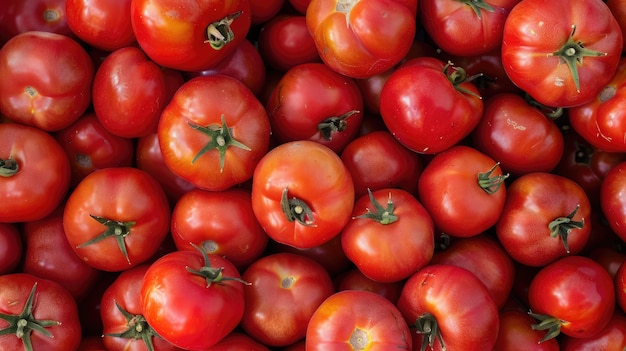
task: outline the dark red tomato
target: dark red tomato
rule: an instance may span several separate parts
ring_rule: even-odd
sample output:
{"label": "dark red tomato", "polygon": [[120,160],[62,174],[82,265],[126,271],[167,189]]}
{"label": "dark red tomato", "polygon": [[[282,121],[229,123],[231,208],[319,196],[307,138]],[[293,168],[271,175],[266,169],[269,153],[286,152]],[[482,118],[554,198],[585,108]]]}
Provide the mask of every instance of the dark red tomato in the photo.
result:
{"label": "dark red tomato", "polygon": [[249,0],[237,0],[225,2],[220,0],[131,0],[131,23],[137,41],[145,53],[158,64],[166,67],[184,71],[202,71],[213,67],[232,53],[238,45],[246,38],[251,24],[251,8]]}
{"label": "dark red tomato", "polygon": [[79,313],[83,335],[84,336],[98,336],[102,341],[102,335],[103,325],[101,315],[101,307],[102,297],[104,293],[120,274],[119,272],[105,272],[103,271],[100,278],[96,282],[86,297],[78,303]]}
{"label": "dark red tomato", "polygon": [[134,163],[134,150],[135,148],[133,140],[113,134],[104,128],[94,113],[88,112],[71,125],[53,134],[67,155],[70,162],[71,172],[71,188],[73,188],[86,176],[96,170],[111,167],[117,167],[132,166]]}
{"label": "dark red tomato", "polygon": [[93,47],[107,51],[113,51],[131,45],[135,43],[135,37],[131,23],[130,9],[131,0],[66,0],[65,9],[68,25],[74,34],[83,41]]}
{"label": "dark red tomato", "polygon": [[3,200],[0,204],[0,222],[25,222],[40,219],[48,215],[63,201],[69,188],[70,182],[70,163],[64,151],[57,141],[49,134],[37,128],[14,123],[1,123],[0,128],[0,190],[3,195]]}
{"label": "dark red tomato", "polygon": [[112,167],[95,171],[83,179],[69,196],[64,210],[63,221],[66,236],[77,255],[91,266],[104,271],[121,271],[132,267],[150,259],[169,232],[170,220],[170,207],[166,195],[158,182],[146,172],[130,167]]}
{"label": "dark red tomato", "polygon": [[[15,36],[0,48],[0,74],[3,78],[0,82],[0,113],[12,120],[48,131],[59,130],[68,126],[78,119],[86,110],[91,102],[91,87],[94,74],[94,66],[88,53],[77,41],[61,34],[31,31]],[[38,52],[46,54],[33,55]]]}
{"label": "dark red tomato", "polygon": [[563,336],[559,342],[560,347],[560,351],[592,351],[596,350],[611,351],[623,351],[626,347],[626,317],[621,311],[616,311],[607,326],[594,336],[586,338],[579,338],[567,336]]}
{"label": "dark red tomato", "polygon": [[402,315],[396,306],[382,296],[371,292],[359,290],[345,290],[333,294],[324,301],[314,313],[308,324],[305,342],[307,351],[329,351],[352,350],[384,351],[391,350],[404,350],[409,351],[413,348],[409,327],[403,320]]}
{"label": "dark red tomato", "polygon": [[534,172],[521,176],[508,185],[506,202],[504,208],[495,228],[498,239],[511,257],[515,260],[525,265],[538,267],[543,266],[561,257],[580,253],[585,246],[589,238],[591,230],[590,222],[591,210],[590,203],[583,189],[576,183],[568,178],[545,172]]}
{"label": "dark red tomato", "polygon": [[276,16],[262,26],[259,33],[258,42],[259,51],[265,63],[271,67],[281,72],[286,72],[291,68],[303,63],[320,62],[320,58],[312,36],[307,27],[305,15],[298,15],[284,14],[286,15]]}
{"label": "dark red tomato", "polygon": [[626,231],[625,227],[626,223],[626,162],[622,162],[611,169],[605,177],[601,186],[600,201],[602,212],[612,230],[624,241],[626,237]]}
{"label": "dark red tomato", "polygon": [[270,349],[246,334],[239,332],[232,332],[216,344],[215,345],[203,351],[270,351]]}
{"label": "dark red tomato", "polygon": [[430,214],[437,229],[449,235],[457,237],[470,237],[480,234],[495,225],[498,220],[503,209],[506,198],[506,187],[504,183],[509,174],[503,174],[497,162],[487,155],[469,146],[456,145],[434,156],[423,169],[418,182],[418,197]]}
{"label": "dark red tomato", "polygon": [[535,276],[531,282],[529,289],[529,304],[532,314],[538,321],[533,328],[547,331],[545,339],[555,338],[559,333],[578,338],[592,337],[605,328],[612,318],[615,307],[615,289],[613,280],[605,268],[595,261],[586,257],[574,255],[561,258],[542,268]]}
{"label": "dark red tomato", "polygon": [[195,77],[182,85],[165,108],[159,120],[158,139],[165,163],[174,173],[198,187],[213,191],[224,190],[249,180],[252,176],[257,163],[269,148],[270,132],[270,124],[266,111],[263,106],[250,90],[240,81],[234,78],[222,75]]}
{"label": "dark red tomato", "polygon": [[616,292],[616,302],[622,312],[626,312],[626,265],[620,265],[613,278]]}
{"label": "dark red tomato", "polygon": [[368,189],[374,191],[384,188],[399,188],[407,191],[412,194],[417,194],[417,183],[423,168],[423,161],[420,155],[406,148],[386,130],[371,132],[356,138],[346,145],[340,155],[343,162],[348,169],[353,179],[356,197],[360,197],[366,194]]}
{"label": "dark red tomato", "polygon": [[[606,3],[619,25],[622,33],[626,33],[626,1],[622,0],[607,0]],[[622,51],[626,50],[626,35],[623,35],[622,40],[623,38],[623,42]]]}
{"label": "dark red tomato", "polygon": [[0,275],[0,339],[0,351],[14,351],[21,350],[30,351],[37,350],[58,351],[77,350],[81,340],[81,327],[76,302],[70,293],[61,285],[50,280],[39,278],[29,274],[20,273]]}
{"label": "dark red tomato", "polygon": [[599,246],[590,251],[586,256],[601,264],[607,271],[613,277],[615,277],[617,271],[626,260],[626,254],[621,249],[604,244],[603,246]]}
{"label": "dark red tomato", "polygon": [[281,10],[285,4],[285,0],[250,0],[251,10],[252,13],[251,18],[251,25],[256,26],[260,25],[270,20],[276,16]]}
{"label": "dark red tomato", "polygon": [[380,112],[385,123],[391,133],[406,147],[419,153],[434,154],[449,148],[463,140],[476,127],[483,113],[483,103],[475,86],[470,82],[466,81],[463,69],[444,62],[434,57],[418,57],[407,61],[394,71],[384,84],[380,98]]}
{"label": "dark red tomato", "polygon": [[77,351],[107,351],[104,345],[102,340],[102,336],[86,336],[84,337],[83,337]]}
{"label": "dark red tomato", "polygon": [[353,182],[349,172],[337,154],[328,147],[313,141],[295,141],[282,144],[269,151],[259,162],[254,172],[251,193],[253,210],[257,219],[270,238],[278,242],[303,249],[321,245],[338,235],[351,218],[355,199]]}
{"label": "dark red tomato", "polygon": [[0,275],[13,273],[21,262],[23,254],[23,247],[22,238],[16,224],[8,223],[0,223]]}
{"label": "dark red tomato", "polygon": [[498,161],[504,171],[516,175],[539,171],[548,172],[555,168],[563,156],[564,144],[563,136],[557,125],[544,114],[542,110],[534,107],[520,95],[512,93],[501,93],[485,99],[485,110],[482,118],[472,133],[472,142],[475,147]]}
{"label": "dark red tomato", "polygon": [[292,8],[299,13],[304,15],[305,14],[309,4],[310,4],[311,0],[287,0],[288,4],[291,5]]}
{"label": "dark red tomato", "polygon": [[425,267],[413,275],[406,281],[397,305],[407,323],[415,327],[432,351],[477,351],[492,350],[497,338],[499,327],[499,317],[498,308],[485,285],[471,272],[461,267],[450,265],[433,264]]}
{"label": "dark red tomato", "polygon": [[403,281],[388,283],[383,283],[372,280],[366,276],[357,268],[353,268],[339,275],[334,279],[336,291],[351,290],[362,290],[376,293],[384,297],[391,302],[395,304],[399,298],[402,288],[404,282]]}
{"label": "dark red tomato", "polygon": [[243,269],[262,255],[268,241],[268,237],[263,230],[256,218],[252,209],[250,190],[233,188],[223,191],[215,192],[199,189],[193,189],[184,194],[177,202],[172,212],[171,225],[171,234],[178,250],[198,250],[193,246],[201,246],[207,253],[220,255],[226,258],[239,269]]}
{"label": "dark red tomato", "polygon": [[281,143],[300,140],[309,140],[317,142],[326,146],[338,153],[354,138],[357,133],[363,117],[363,100],[359,89],[354,80],[338,73],[321,63],[303,63],[292,68],[284,74],[270,96],[266,106],[272,129],[273,136]]}
{"label": "dark red tomato", "polygon": [[66,238],[63,225],[63,208],[61,206],[50,215],[40,220],[30,221],[23,224],[23,234],[25,249],[21,272],[57,282],[69,291],[78,302],[84,299],[100,277],[100,271],[87,264],[77,256]]}
{"label": "dark red tomato", "polygon": [[21,33],[29,31],[42,31],[55,33],[73,37],[74,35],[69,27],[66,16],[65,4],[66,0],[31,0],[27,1],[19,0],[5,0],[3,3],[3,10],[0,14],[0,46],[14,36]]}
{"label": "dark red tomato", "polygon": [[523,350],[542,351],[560,351],[560,346],[556,339],[552,339],[541,341],[545,336],[546,332],[543,330],[536,330],[530,326],[536,322],[526,311],[514,309],[506,309],[500,311],[499,319],[500,325],[497,340],[493,351]]}

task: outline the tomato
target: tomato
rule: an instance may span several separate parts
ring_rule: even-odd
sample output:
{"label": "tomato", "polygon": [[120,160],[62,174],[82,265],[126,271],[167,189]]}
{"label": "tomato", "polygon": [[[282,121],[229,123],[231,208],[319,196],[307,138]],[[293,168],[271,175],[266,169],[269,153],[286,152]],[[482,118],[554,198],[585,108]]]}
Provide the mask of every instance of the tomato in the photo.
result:
{"label": "tomato", "polygon": [[311,318],[307,328],[305,343],[307,351],[364,350],[378,351],[387,350],[412,350],[412,344],[408,325],[403,320],[402,315],[396,306],[382,296],[371,292],[358,290],[346,290],[335,293],[322,302]]}
{"label": "tomato", "polygon": [[506,187],[503,183],[509,174],[503,174],[497,162],[490,157],[471,147],[462,145],[456,145],[434,156],[422,171],[418,183],[418,191],[420,200],[431,216],[436,228],[441,231],[452,236],[461,237],[468,237],[480,234],[495,225],[498,220],[503,209],[506,198]]}
{"label": "tomato", "polygon": [[412,194],[400,189],[384,188],[362,196],[356,200],[352,214],[352,218],[341,231],[342,246],[346,255],[364,275],[377,282],[398,282],[408,277],[427,264],[432,258],[434,251],[434,226],[431,216],[424,207]]}
{"label": "tomato", "polygon": [[[54,33],[30,31],[15,36],[0,48],[0,74],[3,78],[0,82],[0,112],[13,121],[34,126],[47,131],[59,130],[68,126],[78,119],[87,109],[91,101],[91,88],[94,72],[94,66],[86,50],[77,42],[69,37]],[[33,55],[33,52],[45,52],[45,55]]]}
{"label": "tomato", "polygon": [[622,35],[619,25],[604,2],[600,0],[532,0],[519,2],[510,12],[504,24],[502,47],[502,60],[506,71],[511,80],[541,104],[554,107],[571,107],[585,103],[593,99],[610,80],[616,70],[622,51]]}
{"label": "tomato", "polygon": [[198,187],[214,191],[227,189],[250,179],[258,162],[269,148],[270,132],[270,123],[263,105],[245,85],[234,78],[222,75],[196,77],[183,84],[163,111],[158,124],[158,139],[165,163],[174,173]]}
{"label": "tomato", "polygon": [[408,52],[413,42],[416,30],[417,0],[386,0],[362,1],[312,0],[306,10],[306,22],[322,61],[335,71],[344,75],[355,78],[365,78],[387,71],[401,61]]}
{"label": "tomato", "polygon": [[259,33],[258,41],[259,51],[265,63],[271,67],[281,72],[286,72],[291,68],[303,63],[320,62],[320,58],[312,36],[309,32],[304,15],[293,15],[287,14],[274,17],[262,26]]}
{"label": "tomato", "polygon": [[502,40],[504,23],[511,9],[522,0],[491,0],[469,1],[447,0],[420,0],[419,5],[419,18],[426,31],[438,47],[448,53],[461,56],[471,56],[483,54],[500,47]]}
{"label": "tomato", "polygon": [[107,351],[103,343],[102,338],[101,336],[85,336],[87,337],[83,337],[77,351]]}
{"label": "tomato", "polygon": [[439,264],[433,264],[425,267],[411,276],[405,283],[397,305],[407,323],[417,328],[416,333],[420,333],[423,339],[422,349],[441,350],[454,351],[491,350],[495,344],[499,328],[499,319],[498,308],[485,285],[471,272],[458,266]]}
{"label": "tomato", "polygon": [[270,349],[255,340],[249,336],[243,333],[237,332],[232,332],[216,344],[204,351],[270,351]]}
{"label": "tomato", "polygon": [[395,304],[399,298],[404,281],[401,281],[389,283],[383,283],[372,280],[366,276],[357,268],[352,268],[335,277],[334,281],[335,283],[336,291],[349,290],[362,290],[376,293],[384,297],[391,302]]}
{"label": "tomato", "polygon": [[383,86],[380,98],[380,112],[385,124],[393,135],[406,147],[419,153],[434,154],[442,151],[460,142],[476,127],[483,113],[483,103],[475,86],[467,81],[462,68],[453,66],[433,57],[419,57],[407,61],[392,73]]}
{"label": "tomato", "polygon": [[499,320],[500,322],[498,335],[494,350],[495,351],[520,350],[547,351],[560,351],[560,346],[556,339],[552,339],[541,341],[544,337],[546,332],[542,330],[537,330],[530,327],[535,321],[527,312],[515,309],[506,309],[500,311]]}
{"label": "tomato", "polygon": [[227,2],[215,0],[131,0],[131,23],[137,42],[145,53],[159,65],[183,71],[199,71],[211,68],[224,59],[246,38],[251,24],[251,8],[249,0],[236,0]]}
{"label": "tomato", "polygon": [[592,337],[601,331],[611,320],[615,306],[615,288],[611,276],[600,264],[586,257],[575,255],[561,258],[543,267],[535,276],[531,282],[529,289],[529,302],[532,316],[538,319],[538,323],[534,324],[533,328],[548,331],[544,339],[554,338],[560,333],[577,338]]}
{"label": "tomato", "polygon": [[257,26],[266,22],[270,20],[276,16],[281,10],[285,4],[285,0],[250,0],[251,10],[252,13],[251,18],[251,26]]}
{"label": "tomato", "polygon": [[614,314],[607,326],[594,336],[586,338],[580,338],[565,336],[563,336],[559,342],[561,351],[590,351],[594,350],[615,351],[623,351],[626,346],[626,316],[619,311],[614,313]]}
{"label": "tomato", "polygon": [[131,23],[130,8],[131,4],[131,0],[67,0],[65,3],[65,10],[68,26],[76,36],[86,43],[93,47],[107,51],[113,51],[131,45],[135,43],[135,37]]}
{"label": "tomato", "polygon": [[624,190],[626,187],[626,176],[624,172],[626,169],[626,162],[622,162],[612,168],[605,177],[600,190],[600,199],[601,209],[611,229],[623,240],[626,238],[626,230],[623,229],[626,222],[626,200]]}
{"label": "tomato", "polygon": [[38,31],[51,32],[72,37],[75,36],[69,27],[66,16],[65,6],[66,0],[32,0],[28,1],[16,0],[7,0],[3,2],[3,11],[0,15],[0,46],[14,36],[21,33],[29,31]]}
{"label": "tomato", "polygon": [[300,248],[311,248],[327,242],[339,234],[351,217],[354,204],[354,187],[352,179],[347,169],[337,154],[328,147],[313,141],[295,141],[282,144],[269,151],[259,162],[254,172],[251,191],[252,205],[255,216],[270,238],[278,242]]}
{"label": "tomato", "polygon": [[39,278],[29,274],[19,273],[0,275],[0,339],[0,351],[15,351],[19,350],[32,351],[37,350],[64,351],[77,349],[81,340],[81,325],[79,320],[76,302],[70,293],[61,285],[50,280]]}
{"label": "tomato", "polygon": [[495,228],[498,239],[509,254],[513,259],[525,265],[539,267],[552,262],[561,257],[580,253],[585,246],[589,238],[591,230],[590,223],[591,210],[589,200],[583,189],[576,183],[568,178],[545,172],[532,172],[516,178],[507,188],[507,197],[504,208]]}
{"label": "tomato", "polygon": [[0,223],[0,275],[12,273],[16,270],[21,262],[23,254],[23,244],[21,235],[16,224],[8,223]]}
{"label": "tomato", "polygon": [[63,216],[63,225],[67,239],[78,256],[91,266],[104,271],[122,271],[146,261],[154,254],[169,231],[170,219],[170,207],[166,196],[159,183],[147,173],[138,169],[129,167],[113,167],[96,171],[84,178],[70,194],[67,200]]}
{"label": "tomato", "polygon": [[604,244],[603,246],[599,246],[590,251],[586,256],[592,259],[602,265],[612,277],[616,277],[615,276],[618,270],[625,261],[626,263],[626,254],[621,249],[617,247],[613,247],[608,244]]}
{"label": "tomato", "polygon": [[[605,2],[618,23],[623,34],[626,33],[626,2],[623,0],[607,0]],[[626,35],[623,35],[623,43],[622,50],[626,50]]]}
{"label": "tomato", "polygon": [[166,254],[151,264],[144,276],[140,292],[143,316],[156,333],[174,345],[187,350],[204,350],[214,345],[228,335],[241,321],[244,309],[244,284],[235,266],[226,259],[218,255],[208,254],[197,251],[177,251]]}
{"label": "tomato", "polygon": [[302,14],[305,14],[308,7],[312,0],[287,0],[287,2],[295,12]]}
{"label": "tomato", "polygon": [[624,312],[626,311],[626,265],[622,264],[615,273],[613,279],[615,287],[616,293],[616,302],[621,311]]}
{"label": "tomato", "polygon": [[49,134],[34,127],[13,123],[2,123],[0,127],[0,178],[0,191],[3,195],[4,200],[0,203],[0,222],[25,222],[40,219],[48,215],[62,202],[68,191],[70,183],[70,163],[65,153],[57,141]]}
{"label": "tomato", "polygon": [[226,258],[239,269],[243,269],[262,255],[268,241],[268,237],[259,224],[252,210],[250,191],[234,188],[217,192],[212,192],[200,189],[193,189],[184,194],[177,202],[172,212],[171,227],[171,234],[178,250],[196,250],[194,246],[201,246],[207,253],[220,255]]}
{"label": "tomato", "polygon": [[321,63],[303,63],[292,68],[284,74],[270,95],[266,107],[272,128],[272,135],[281,143],[300,140],[311,140],[323,144],[338,153],[355,137],[363,117],[363,100],[359,89],[353,79],[343,76]]}

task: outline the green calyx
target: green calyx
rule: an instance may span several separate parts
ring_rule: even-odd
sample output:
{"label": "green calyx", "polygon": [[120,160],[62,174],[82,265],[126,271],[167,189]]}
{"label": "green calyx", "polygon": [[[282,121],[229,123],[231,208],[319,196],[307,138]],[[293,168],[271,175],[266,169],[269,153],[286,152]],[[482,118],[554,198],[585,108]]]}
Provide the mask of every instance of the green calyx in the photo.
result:
{"label": "green calyx", "polygon": [[372,219],[384,225],[390,224],[395,222],[398,220],[398,216],[394,214],[395,206],[391,199],[391,192],[389,193],[387,203],[387,207],[383,207],[374,197],[370,189],[368,187],[368,192],[369,198],[371,202],[375,209],[366,208],[366,213],[357,217],[358,218],[363,218]]}
{"label": "green calyx", "polygon": [[422,345],[421,346],[420,351],[424,351],[428,348],[434,351],[434,344],[435,340],[438,340],[441,346],[441,350],[445,351],[446,349],[441,333],[438,327],[438,323],[436,319],[431,313],[426,313],[417,318],[416,322],[417,332],[418,333],[423,335]]}
{"label": "green calyx", "polygon": [[495,170],[500,164],[498,161],[489,171],[485,172],[481,172],[477,174],[478,185],[485,191],[489,194],[493,194],[498,191],[506,179],[509,177],[508,173],[503,175],[491,176]]}
{"label": "green calyx", "polygon": [[570,253],[569,247],[567,242],[568,236],[572,229],[582,229],[584,226],[584,221],[573,221],[573,218],[576,214],[580,206],[578,204],[575,209],[566,217],[560,217],[555,219],[549,223],[548,228],[549,228],[551,237],[556,238],[558,235],[562,240],[563,244],[567,253]]}
{"label": "green calyx", "polygon": [[309,205],[304,201],[295,197],[289,198],[288,193],[288,188],[284,188],[281,197],[281,201],[280,203],[282,210],[289,222],[297,221],[299,223],[303,225],[308,226],[312,225],[314,221],[313,213]]}
{"label": "green calyx", "polygon": [[326,141],[331,141],[333,133],[344,131],[348,125],[347,119],[351,116],[360,112],[356,110],[351,110],[342,115],[338,117],[330,117],[319,123],[317,128],[321,135]]}
{"label": "green calyx", "polygon": [[4,159],[0,159],[0,176],[3,177],[9,177],[14,175],[19,171],[19,167],[17,161],[10,158],[5,160]]}
{"label": "green calyx", "polygon": [[220,159],[220,172],[222,172],[225,164],[226,151],[230,146],[237,147],[249,151],[252,149],[233,138],[231,129],[227,126],[224,114],[221,117],[221,126],[215,126],[215,125],[204,127],[188,121],[188,125],[192,128],[204,134],[210,138],[210,140],[195,156],[192,161],[192,164],[196,162],[199,158],[207,152],[216,149],[219,151]]}
{"label": "green calyx", "polygon": [[225,45],[234,40],[235,36],[231,26],[235,19],[237,19],[242,13],[242,11],[238,11],[218,21],[212,23],[207,26],[206,31],[206,38],[204,43],[209,43],[213,49],[218,50],[222,49]]}
{"label": "green calyx", "polygon": [[478,74],[468,77],[466,72],[463,68],[455,66],[451,61],[448,61],[444,67],[443,72],[451,83],[452,83],[456,90],[464,94],[468,94],[480,99],[483,97],[469,90],[462,87],[461,84],[473,81],[473,80],[482,76],[482,74]]}
{"label": "green calyx", "polygon": [[153,337],[160,337],[148,323],[142,315],[135,315],[130,313],[121,306],[115,301],[116,306],[120,312],[125,317],[128,329],[120,333],[113,333],[105,334],[105,336],[137,340],[141,339],[144,343],[149,351],[154,351]]}
{"label": "green calyx", "polygon": [[101,241],[111,237],[115,238],[116,241],[120,250],[126,259],[129,265],[131,265],[130,257],[129,258],[125,241],[125,237],[129,235],[131,228],[137,223],[133,221],[124,222],[122,221],[117,221],[102,217],[93,215],[89,216],[106,227],[106,229],[99,235],[88,241],[77,246],[77,248],[81,248]]}
{"label": "green calyx", "polygon": [[197,275],[205,278],[207,284],[206,285],[207,288],[211,287],[214,283],[218,285],[225,281],[232,280],[239,282],[245,285],[249,285],[251,284],[239,278],[233,277],[224,277],[223,272],[224,267],[212,267],[207,253],[203,248],[190,242],[190,245],[200,251],[203,256],[204,261],[204,265],[197,270],[190,267],[186,267],[186,269],[189,273]]}
{"label": "green calyx", "polygon": [[33,348],[31,340],[31,335],[33,331],[40,333],[47,337],[51,338],[55,337],[45,328],[52,326],[59,325],[60,322],[52,320],[37,320],[33,315],[34,298],[37,285],[36,281],[33,286],[22,311],[17,315],[13,315],[0,313],[0,319],[6,321],[9,325],[0,331],[0,335],[6,335],[13,334],[17,337],[22,340],[25,351],[33,351]]}
{"label": "green calyx", "polygon": [[532,317],[540,322],[530,325],[533,330],[545,330],[546,332],[543,338],[539,341],[540,343],[554,338],[560,334],[561,325],[566,322],[557,318],[546,315],[534,313],[531,310],[527,313]]}
{"label": "green calyx", "polygon": [[494,12],[494,10],[492,6],[487,3],[483,0],[457,0],[464,4],[470,6],[471,8],[479,19],[483,18],[482,17],[482,12],[480,11]]}

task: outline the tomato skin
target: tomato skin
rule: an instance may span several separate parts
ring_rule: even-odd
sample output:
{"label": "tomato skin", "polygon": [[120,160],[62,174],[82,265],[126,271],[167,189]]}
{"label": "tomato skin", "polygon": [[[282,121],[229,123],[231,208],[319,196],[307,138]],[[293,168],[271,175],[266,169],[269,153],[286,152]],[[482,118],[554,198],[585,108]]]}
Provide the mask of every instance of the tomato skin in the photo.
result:
{"label": "tomato skin", "polygon": [[560,343],[555,339],[551,339],[540,342],[545,335],[545,331],[532,329],[531,325],[536,322],[527,312],[515,309],[505,309],[500,311],[499,319],[500,325],[497,340],[493,351],[522,350],[545,351],[560,351]]}
{"label": "tomato skin", "polygon": [[403,320],[402,315],[396,306],[382,296],[368,291],[354,290],[345,290],[333,294],[324,301],[314,313],[309,322],[305,338],[306,350],[311,351],[332,351],[365,349],[373,351],[392,350],[412,350],[412,344],[408,325]]}
{"label": "tomato skin", "polygon": [[[350,218],[354,204],[354,187],[352,179],[344,164],[336,153],[329,148],[316,142],[304,140],[284,143],[269,151],[259,162],[254,172],[251,193],[253,210],[257,219],[270,238],[278,242],[303,249],[318,246],[327,242],[338,235]],[[288,218],[281,205],[284,192],[288,198],[302,200],[311,210],[311,215],[305,215],[302,221]]]}
{"label": "tomato skin", "polygon": [[[532,0],[519,2],[512,10],[505,21],[502,44],[502,60],[507,73],[513,82],[543,105],[554,107],[571,107],[585,103],[593,99],[612,77],[616,70],[622,51],[622,34],[617,22],[604,2],[599,0],[588,1],[584,0]],[[572,26],[576,26],[572,40],[587,49],[602,53],[598,56],[588,56],[576,63],[579,84],[576,83],[568,65],[563,58],[555,53],[565,46],[573,31]],[[572,47],[579,53],[579,49]]]}
{"label": "tomato skin", "polygon": [[291,68],[300,64],[315,62],[321,62],[315,43],[307,27],[305,15],[287,15],[276,16],[263,25],[259,33],[258,44],[260,53],[265,63],[271,67],[281,72],[286,72]]}
{"label": "tomato skin", "polygon": [[32,1],[10,0],[3,1],[3,11],[0,15],[0,46],[14,36],[21,33],[29,31],[39,31],[50,32],[64,35],[75,38],[75,36],[69,27],[66,16],[65,5],[66,0],[36,0]]}
{"label": "tomato skin", "polygon": [[[0,82],[0,112],[11,120],[36,127],[48,131],[55,131],[68,126],[79,118],[86,110],[91,102],[91,88],[94,72],[94,66],[86,50],[77,42],[69,37],[54,33],[30,31],[15,36],[0,49],[0,74],[3,78]],[[46,52],[46,55],[33,55],[32,52]]]}
{"label": "tomato skin", "polygon": [[16,224],[10,223],[0,223],[0,275],[12,273],[16,270],[22,259],[23,253],[23,244],[21,235]]}
{"label": "tomato skin", "polygon": [[616,302],[621,311],[624,312],[626,311],[626,265],[622,264],[617,270],[614,275],[613,280],[615,285],[616,293]]}
{"label": "tomato skin", "polygon": [[622,227],[626,221],[626,199],[624,196],[624,190],[626,186],[626,176],[624,176],[626,168],[626,162],[621,162],[609,171],[601,185],[600,194],[600,200],[602,212],[611,228],[623,241],[626,236],[626,230]]}
{"label": "tomato skin", "polygon": [[[145,53],[158,64],[166,67],[184,71],[199,71],[211,68],[224,59],[245,39],[251,25],[250,0],[236,0],[227,2],[214,0],[131,0],[131,23],[137,42]],[[207,26],[240,12],[239,16],[235,18],[229,26],[234,35],[232,39],[224,44],[219,50],[214,49],[207,41]]]}
{"label": "tomato skin", "polygon": [[[622,33],[626,33],[626,2],[623,0],[607,0],[606,5],[608,6],[619,25]],[[623,38],[623,42],[622,51],[626,50],[626,35],[623,35],[622,40]]]}
{"label": "tomato skin", "polygon": [[213,346],[203,351],[272,351],[262,344],[258,342],[246,334],[238,332],[233,332]]}
{"label": "tomato skin", "polygon": [[251,10],[252,13],[251,18],[251,26],[257,26],[266,22],[270,20],[276,16],[281,10],[285,4],[285,0],[273,0],[269,1],[265,0],[250,0]]}
{"label": "tomato skin", "polygon": [[323,62],[337,72],[353,78],[366,78],[390,69],[402,60],[412,45],[416,29],[417,0],[381,0],[362,2],[357,2],[349,6],[345,6],[335,0],[312,0],[306,10],[306,17],[307,25]]}
{"label": "tomato skin", "polygon": [[49,134],[37,128],[16,123],[1,123],[0,128],[0,160],[15,160],[17,164],[17,173],[7,177],[0,177],[0,191],[5,199],[0,204],[0,222],[25,222],[40,219],[48,215],[62,202],[68,191],[70,183],[70,165],[67,156],[56,140]]}
{"label": "tomato skin", "polygon": [[591,351],[595,350],[614,351],[623,351],[626,346],[626,317],[621,311],[616,311],[607,326],[597,334],[588,338],[578,338],[566,336],[562,337],[559,343],[561,351]]}
{"label": "tomato skin", "polygon": [[372,280],[366,276],[357,268],[352,268],[335,277],[334,280],[336,291],[349,290],[364,290],[379,294],[394,304],[396,304],[399,298],[404,281],[389,283],[383,283]]}

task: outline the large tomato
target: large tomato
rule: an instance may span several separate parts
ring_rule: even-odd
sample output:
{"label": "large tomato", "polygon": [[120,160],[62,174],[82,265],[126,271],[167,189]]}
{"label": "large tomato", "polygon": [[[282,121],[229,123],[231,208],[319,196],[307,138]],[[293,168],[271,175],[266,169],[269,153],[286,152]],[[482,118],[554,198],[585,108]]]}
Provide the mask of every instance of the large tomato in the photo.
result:
{"label": "large tomato", "polygon": [[536,322],[526,311],[515,309],[502,309],[499,316],[500,322],[498,336],[494,350],[498,351],[519,350],[548,351],[560,351],[559,344],[556,339],[542,340],[546,334],[546,330],[536,330],[530,326]]}
{"label": "large tomato", "polygon": [[73,37],[74,35],[69,26],[67,21],[65,8],[66,0],[33,0],[29,1],[15,0],[5,0],[3,3],[3,10],[0,14],[0,46],[14,36],[21,33],[33,30],[56,33]]}
{"label": "large tomato", "polygon": [[626,347],[626,316],[620,311],[616,311],[608,324],[598,333],[590,337],[585,338],[571,337],[566,335],[562,336],[559,342],[560,347],[560,351],[592,351],[596,350],[611,351],[623,351]]}
{"label": "large tomato", "polygon": [[17,225],[12,223],[0,223],[0,275],[11,273],[18,268],[18,266],[21,262],[23,254],[23,240]]}
{"label": "large tomato", "polygon": [[610,227],[622,240],[626,240],[626,166],[626,162],[622,162],[611,169],[605,177],[601,185],[600,194],[600,201],[602,212],[606,219]]}
{"label": "large tomato", "polygon": [[604,2],[600,0],[524,0],[517,4],[510,12],[505,22],[502,45],[502,58],[505,69],[511,80],[540,103],[554,107],[570,107],[585,103],[593,99],[610,80],[616,70],[622,51],[622,33],[619,25]]}

